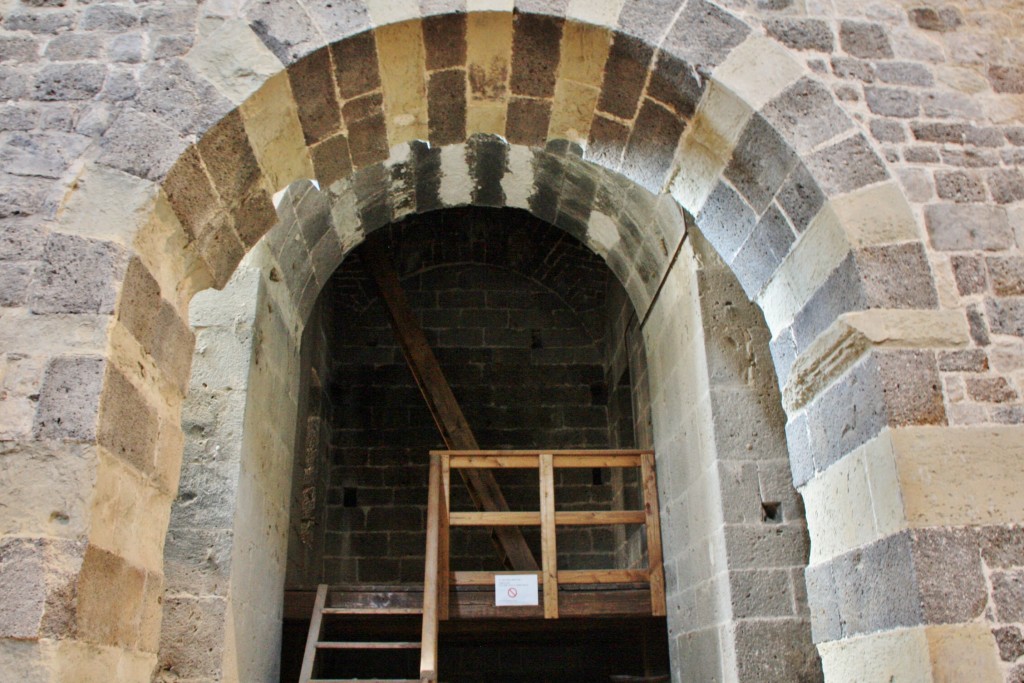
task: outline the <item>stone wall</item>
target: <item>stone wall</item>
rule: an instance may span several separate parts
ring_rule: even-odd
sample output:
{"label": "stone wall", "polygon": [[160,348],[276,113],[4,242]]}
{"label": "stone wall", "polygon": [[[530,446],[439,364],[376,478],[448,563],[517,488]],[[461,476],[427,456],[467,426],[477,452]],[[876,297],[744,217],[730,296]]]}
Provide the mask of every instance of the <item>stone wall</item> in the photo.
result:
{"label": "stone wall", "polygon": [[[614,393],[616,413],[629,442],[615,445],[609,418],[611,400],[601,356],[605,292],[617,290],[602,263],[572,239],[520,212],[462,210],[408,221],[390,228],[383,237],[391,245],[407,297],[482,448],[604,448],[613,445],[632,447],[632,390],[627,384]],[[386,583],[422,581],[428,451],[444,445],[402,355],[376,290],[357,257],[346,261],[327,284],[317,308],[328,326],[322,345],[331,359],[323,375],[323,414],[330,422],[330,454],[318,467],[329,486],[316,506],[323,521],[310,544],[321,548],[323,567],[290,575],[289,586],[307,588],[318,583]],[[610,509],[613,498],[623,502],[623,480],[612,470],[559,470],[555,486],[558,509]],[[628,565],[625,555],[616,555],[612,540],[615,528],[569,528],[558,533],[560,568],[609,568]],[[486,530],[454,529],[452,567],[469,570],[501,568]],[[512,509],[539,509],[535,471],[497,471],[497,479]],[[464,488],[455,477],[452,498],[453,511],[474,509]],[[539,530],[523,529],[535,555],[539,556]],[[630,504],[637,509],[636,476],[628,480]]]}

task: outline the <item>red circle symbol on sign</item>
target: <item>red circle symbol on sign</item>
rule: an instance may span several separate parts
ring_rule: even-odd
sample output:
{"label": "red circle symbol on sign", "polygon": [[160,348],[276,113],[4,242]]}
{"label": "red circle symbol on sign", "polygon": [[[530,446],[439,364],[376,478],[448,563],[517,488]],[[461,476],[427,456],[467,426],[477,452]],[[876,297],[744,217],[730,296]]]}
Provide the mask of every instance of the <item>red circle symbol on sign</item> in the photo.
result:
{"label": "red circle symbol on sign", "polygon": [[507,593],[509,598],[514,598],[517,596],[518,592],[516,588],[514,587],[509,587]]}

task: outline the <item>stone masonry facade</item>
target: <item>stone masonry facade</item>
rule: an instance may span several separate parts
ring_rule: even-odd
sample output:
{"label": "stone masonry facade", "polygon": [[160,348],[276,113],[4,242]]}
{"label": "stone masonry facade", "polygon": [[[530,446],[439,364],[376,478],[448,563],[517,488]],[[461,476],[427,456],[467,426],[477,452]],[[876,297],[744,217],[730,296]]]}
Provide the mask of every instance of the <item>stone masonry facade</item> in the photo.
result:
{"label": "stone masonry facade", "polygon": [[[788,680],[809,661],[798,601],[804,590],[815,654],[827,681],[1021,681],[1024,616],[1024,397],[1024,181],[1024,10],[1017,1],[673,0],[295,0],[115,2],[4,0],[0,4],[0,586],[0,670],[24,681],[147,681],[162,667],[157,656],[175,628],[237,626],[221,650],[181,656],[216,663],[214,674],[193,679],[273,680],[273,609],[262,613],[251,597],[257,586],[283,586],[283,545],[297,424],[309,394],[298,380],[299,342],[330,274],[367,234],[410,215],[466,205],[520,208],[569,233],[601,257],[627,293],[646,360],[651,438],[661,476],[673,674],[677,680]],[[245,400],[246,418],[192,424],[242,425],[240,462],[209,452],[239,495],[221,518],[231,579],[169,620],[165,591],[182,589],[164,556],[179,490],[201,495],[187,463],[202,459],[183,431],[183,405],[232,375],[276,400],[268,420]],[[726,304],[699,298],[709,262],[687,237],[701,235],[763,316],[781,412],[762,399],[764,372],[717,375],[715,349],[735,348],[756,361],[760,349],[698,323]],[[208,330],[255,329],[250,358],[209,376],[194,373],[205,347],[188,309],[208,288],[229,288],[243,258],[259,277],[251,311],[237,321],[228,305]],[[741,571],[785,567],[789,617],[751,618]],[[738,500],[782,505],[795,486],[807,523],[781,533],[758,515],[736,519]],[[729,480],[726,461],[749,443],[786,453],[791,479],[780,484],[772,456]],[[733,430],[728,395],[752,397],[744,433]],[[785,448],[758,440],[785,417]],[[800,555],[807,556],[802,583],[791,578]]]}

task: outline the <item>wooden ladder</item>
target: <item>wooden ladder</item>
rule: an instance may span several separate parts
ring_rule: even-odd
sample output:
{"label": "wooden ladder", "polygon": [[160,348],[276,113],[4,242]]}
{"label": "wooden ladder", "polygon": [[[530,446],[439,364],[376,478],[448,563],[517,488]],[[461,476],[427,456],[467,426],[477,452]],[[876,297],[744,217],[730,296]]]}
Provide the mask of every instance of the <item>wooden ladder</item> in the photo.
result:
{"label": "wooden ladder", "polygon": [[362,678],[313,678],[318,651],[326,650],[419,650],[422,644],[418,641],[337,641],[321,640],[324,629],[324,618],[334,617],[371,616],[397,616],[422,615],[423,609],[414,607],[327,607],[328,589],[327,584],[320,584],[317,591],[299,679],[299,683],[339,683],[343,681],[375,681],[379,683],[386,683],[404,681],[412,683],[419,683],[419,678],[402,679]]}

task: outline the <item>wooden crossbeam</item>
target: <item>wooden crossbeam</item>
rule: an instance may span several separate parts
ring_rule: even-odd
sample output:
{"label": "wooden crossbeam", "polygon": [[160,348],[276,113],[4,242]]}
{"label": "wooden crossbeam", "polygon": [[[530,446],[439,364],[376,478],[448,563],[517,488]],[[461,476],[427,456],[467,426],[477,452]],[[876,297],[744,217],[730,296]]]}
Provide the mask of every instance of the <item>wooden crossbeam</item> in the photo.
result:
{"label": "wooden crossbeam", "polygon": [[[447,447],[454,450],[478,450],[478,443],[409,304],[390,259],[378,241],[369,239],[360,248],[360,257],[376,283],[386,307],[392,327],[411,371]],[[492,512],[506,512],[509,507],[492,473],[486,470],[460,469],[460,474],[477,509]],[[497,527],[492,530],[492,536],[506,566],[518,570],[537,570],[538,565],[520,530],[514,527]]]}

